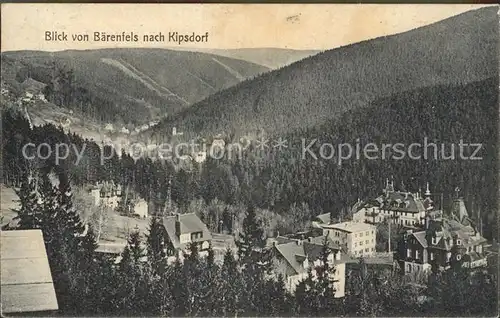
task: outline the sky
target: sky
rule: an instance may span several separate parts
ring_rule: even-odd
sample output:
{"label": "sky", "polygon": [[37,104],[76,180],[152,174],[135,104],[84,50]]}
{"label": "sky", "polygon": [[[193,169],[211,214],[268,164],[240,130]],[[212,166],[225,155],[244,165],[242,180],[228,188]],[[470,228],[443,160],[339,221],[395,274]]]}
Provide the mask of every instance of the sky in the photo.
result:
{"label": "sky", "polygon": [[[56,51],[70,49],[85,49],[119,47],[185,47],[222,49],[271,47],[279,48],[325,50],[386,35],[399,33],[432,23],[461,13],[481,7],[481,5],[459,4],[261,4],[61,4],[44,4],[10,3],[1,5],[1,51],[24,50],[33,50]],[[144,34],[155,34],[160,32],[166,35],[171,32],[204,34],[209,31],[208,43],[187,43],[179,45],[167,42],[145,43],[141,40]],[[97,42],[92,40],[92,32],[106,32],[110,34],[134,32],[140,36],[140,41],[135,43]],[[69,36],[66,42],[45,41],[44,36],[46,31],[66,32]],[[71,40],[71,34],[84,34],[90,34],[90,42],[75,42]]]}

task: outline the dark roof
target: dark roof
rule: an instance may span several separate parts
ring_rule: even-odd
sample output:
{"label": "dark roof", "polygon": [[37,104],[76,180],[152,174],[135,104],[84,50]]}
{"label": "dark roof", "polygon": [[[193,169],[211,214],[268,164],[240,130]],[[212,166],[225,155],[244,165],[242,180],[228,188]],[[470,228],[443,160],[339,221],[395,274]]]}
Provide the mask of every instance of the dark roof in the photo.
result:
{"label": "dark roof", "polygon": [[176,248],[185,248],[187,244],[181,244],[176,234],[176,223],[177,217],[179,217],[180,223],[180,234],[187,234],[197,232],[201,232],[203,233],[202,237],[197,239],[193,240],[193,242],[200,242],[213,239],[212,238],[211,234],[207,227],[200,219],[195,213],[190,213],[186,214],[181,214],[177,216],[170,216],[163,218],[163,224],[170,239],[175,249]]}
{"label": "dark roof", "polygon": [[451,249],[453,240],[456,239],[461,239],[461,245],[465,247],[472,246],[486,242],[486,239],[480,235],[472,226],[463,224],[453,219],[442,218],[437,220],[430,220],[427,230],[412,233],[413,237],[415,237],[424,248],[428,247],[429,243],[427,238],[435,235],[437,244],[435,246],[449,251]]}
{"label": "dark roof", "polygon": [[469,260],[473,262],[481,259],[483,259],[486,257],[483,255],[478,254],[480,253],[475,252],[471,252],[466,255],[466,256]]}
{"label": "dark roof", "polygon": [[[311,263],[317,260],[321,257],[321,253],[324,237],[311,238],[308,240],[301,240],[289,239],[285,237],[277,237],[277,243],[274,247],[276,252],[279,254],[280,258],[285,260],[289,266],[293,271],[292,275],[306,272],[307,271],[303,266],[303,261],[307,258]],[[340,250],[339,246],[329,239],[328,241],[329,247],[336,251]],[[344,261],[344,257],[340,262]]]}
{"label": "dark roof", "polygon": [[[413,194],[408,192],[390,191],[376,198],[375,201],[370,201],[370,204],[374,204],[378,201],[380,207],[388,210],[392,210],[413,213],[423,212],[426,210],[424,204],[423,199],[419,197],[418,198]],[[397,203],[397,206],[393,206],[392,203]],[[403,202],[405,205],[403,208],[401,205]]]}
{"label": "dark roof", "polygon": [[41,230],[15,230],[11,231],[1,231],[1,305],[3,313],[20,313],[37,312],[58,310],[58,305],[48,260]]}

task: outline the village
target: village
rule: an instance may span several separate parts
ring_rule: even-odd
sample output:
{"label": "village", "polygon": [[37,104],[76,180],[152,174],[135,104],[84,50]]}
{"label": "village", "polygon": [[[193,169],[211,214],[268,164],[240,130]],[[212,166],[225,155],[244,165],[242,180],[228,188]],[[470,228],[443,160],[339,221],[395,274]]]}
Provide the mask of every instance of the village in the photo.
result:
{"label": "village", "polygon": [[[17,41],[2,41],[0,102],[2,109],[2,158],[0,222],[1,316],[120,317],[498,317],[498,167],[498,7],[491,5],[410,6],[312,5],[229,5],[121,6],[13,5],[2,6],[2,28]],[[99,33],[97,44],[84,40]]]}
{"label": "village", "polygon": [[[435,202],[428,182],[424,193],[400,191],[394,188],[394,182],[387,179],[385,188],[379,196],[356,201],[352,206],[350,216],[343,219],[332,219],[330,213],[317,215],[311,222],[311,226],[295,233],[285,233],[266,238],[266,248],[272,257],[272,275],[284,277],[286,289],[293,294],[297,286],[321,265],[321,251],[326,239],[329,250],[328,262],[335,268],[333,275],[335,298],[344,298],[351,274],[358,271],[360,261],[373,270],[390,272],[411,277],[420,277],[436,271],[445,271],[455,266],[482,271],[488,264],[488,259],[494,260],[498,254],[494,246],[481,235],[481,222],[468,213],[458,188],[450,210],[444,212]],[[214,251],[216,262],[222,264],[225,251],[229,249],[237,254],[237,232],[231,233],[219,227],[217,232],[211,232],[196,213],[169,214],[168,201],[162,208],[135,195],[131,195],[119,184],[109,181],[86,187],[84,191],[90,199],[92,208],[102,210],[98,229],[96,254],[119,265],[131,233],[146,234],[151,218],[157,219],[161,226],[165,244],[162,248],[169,264],[184,260],[189,254],[194,244],[202,257],[206,257],[209,249]],[[13,248],[10,234],[21,235],[23,231],[2,231],[2,266],[14,266],[5,255]],[[378,236],[382,224],[388,225],[388,237],[380,250]],[[32,244],[44,244],[38,230],[26,230],[26,238],[37,239]],[[104,234],[103,225],[112,221],[116,223],[116,232]],[[37,259],[43,261],[47,256],[41,253]],[[17,226],[9,222],[3,229]],[[8,283],[2,279],[2,288]]]}

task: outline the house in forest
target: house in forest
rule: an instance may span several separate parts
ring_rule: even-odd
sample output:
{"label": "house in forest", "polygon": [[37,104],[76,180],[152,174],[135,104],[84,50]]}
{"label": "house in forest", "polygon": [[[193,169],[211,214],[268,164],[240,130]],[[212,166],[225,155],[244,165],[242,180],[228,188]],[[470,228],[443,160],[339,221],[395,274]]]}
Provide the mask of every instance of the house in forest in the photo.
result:
{"label": "house in forest", "polygon": [[393,181],[389,182],[387,179],[385,188],[383,194],[374,199],[370,199],[363,202],[358,201],[353,210],[353,221],[364,222],[375,224],[388,220],[392,223],[400,224],[402,226],[414,226],[422,223],[425,217],[426,211],[434,209],[434,204],[431,198],[431,194],[428,183],[424,197],[419,192],[413,193],[405,191],[395,191]]}
{"label": "house in forest", "polygon": [[122,193],[122,189],[121,185],[117,185],[112,181],[104,181],[106,182],[96,184],[99,190],[100,194],[100,205],[114,209],[117,208]]}
{"label": "house in forest", "polygon": [[320,228],[322,224],[323,225],[326,225],[331,223],[331,213],[326,213],[318,215],[313,219],[312,224],[313,227]]}
{"label": "house in forest", "polygon": [[7,315],[32,316],[36,315],[43,316],[51,316],[57,313],[58,309],[58,305],[50,268],[42,232],[41,230],[23,230],[1,231],[1,309],[2,315]]}
{"label": "house in forest", "polygon": [[457,197],[452,204],[451,210],[447,215],[440,211],[428,211],[421,229],[416,230],[408,229],[398,244],[397,258],[400,266],[407,273],[427,271],[433,269],[445,269],[455,266],[474,268],[486,266],[487,262],[486,248],[487,242],[477,229],[474,223],[469,217],[463,199]]}
{"label": "house in forest", "polygon": [[147,202],[143,199],[139,199],[135,202],[134,207],[134,215],[136,215],[141,218],[146,218],[148,217],[148,213],[149,207]]}
{"label": "house in forest", "polygon": [[[294,292],[298,284],[308,276],[309,269],[315,278],[316,274],[316,269],[322,265],[321,254],[325,237],[320,236],[318,237],[310,237],[306,239],[292,239],[285,237],[278,237],[273,244],[272,250],[274,270],[277,275],[281,274],[285,281],[285,288],[291,292]],[[328,237],[329,254],[328,257],[328,264],[335,269],[331,277],[335,290],[335,298],[345,297],[345,269],[346,257],[341,251],[340,246],[336,244]]]}
{"label": "house in forest", "polygon": [[335,243],[339,245],[349,254],[356,257],[373,255],[375,253],[376,239],[377,232],[375,226],[371,224],[360,222],[347,221],[339,223],[322,225],[324,235],[328,235]]}
{"label": "house in forest", "polygon": [[93,202],[95,206],[99,206],[101,202],[101,195],[100,188],[96,186],[92,186],[88,188],[88,191],[93,200]]}
{"label": "house in forest", "polygon": [[119,242],[108,242],[100,241],[95,251],[97,256],[98,256],[102,259],[106,260],[110,260],[117,265],[120,261],[122,256],[121,256],[127,244],[125,241]]}
{"label": "house in forest", "polygon": [[168,254],[172,255],[176,251],[186,251],[191,243],[197,244],[199,252],[205,252],[209,247],[213,238],[207,227],[195,213],[188,213],[186,214],[177,214],[173,216],[167,216],[162,219],[162,224],[165,230],[165,239],[169,242],[172,249]]}

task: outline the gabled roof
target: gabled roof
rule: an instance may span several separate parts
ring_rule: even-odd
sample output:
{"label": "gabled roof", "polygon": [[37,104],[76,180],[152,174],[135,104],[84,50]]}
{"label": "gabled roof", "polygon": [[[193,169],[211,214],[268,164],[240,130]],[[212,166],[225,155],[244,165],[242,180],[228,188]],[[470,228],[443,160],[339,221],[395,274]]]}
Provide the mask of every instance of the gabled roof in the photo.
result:
{"label": "gabled roof", "polygon": [[279,244],[275,245],[275,248],[278,253],[287,263],[293,270],[295,275],[296,274],[302,273],[306,271],[302,264],[297,260],[296,255],[304,255],[305,253],[302,245],[300,245],[295,242],[288,242],[290,243]]}
{"label": "gabled roof", "polygon": [[413,233],[413,235],[418,242],[420,243],[423,248],[427,248],[428,246],[426,238],[426,232],[424,231],[419,232]]}
{"label": "gabled roof", "polygon": [[176,234],[176,223],[177,217],[179,217],[180,225],[180,234],[188,234],[196,232],[203,232],[202,238],[194,239],[193,242],[199,242],[209,240],[213,239],[212,238],[211,234],[207,227],[200,219],[195,213],[189,213],[187,214],[181,214],[177,216],[170,216],[163,218],[163,224],[166,230],[168,236],[174,247],[175,248],[184,248],[188,245],[184,243],[181,244]]}
{"label": "gabled roof", "polygon": [[456,217],[459,222],[464,222],[469,216],[466,208],[463,199],[458,198],[453,201],[452,208],[452,214]]}
{"label": "gabled roof", "polygon": [[58,310],[58,305],[44,243],[43,236],[41,230],[14,230],[12,231],[1,231],[1,307],[3,313],[20,313],[37,312]]}
{"label": "gabled roof", "polygon": [[435,235],[436,239],[436,244],[432,246],[450,251],[454,239],[460,239],[462,247],[473,246],[484,242],[487,240],[480,235],[472,226],[463,224],[453,219],[442,218],[437,220],[430,220],[427,230],[419,232],[413,234],[425,248],[423,244],[424,240],[427,244],[431,244],[427,240],[427,234],[432,236]]}
{"label": "gabled roof", "polygon": [[[308,269],[304,268],[303,263],[306,258],[310,263],[320,259],[324,237],[309,238],[308,240],[300,240],[288,239],[282,237],[276,241],[278,242],[274,247],[281,259],[284,259],[293,272],[292,275],[303,273]],[[331,249],[335,251],[339,251],[340,247],[328,238],[328,244]],[[279,244],[280,241],[284,243]]]}
{"label": "gabled roof", "polygon": [[[423,199],[419,197],[418,198],[413,194],[408,192],[390,191],[376,198],[376,202],[379,202],[380,206],[388,210],[394,210],[412,213],[424,212],[426,209],[424,205]],[[401,207],[401,203],[405,203],[405,207]],[[392,206],[393,201],[398,206]]]}
{"label": "gabled roof", "polygon": [[331,220],[331,216],[330,213],[326,213],[315,216],[315,220],[321,221],[319,222],[326,224],[330,224]]}

